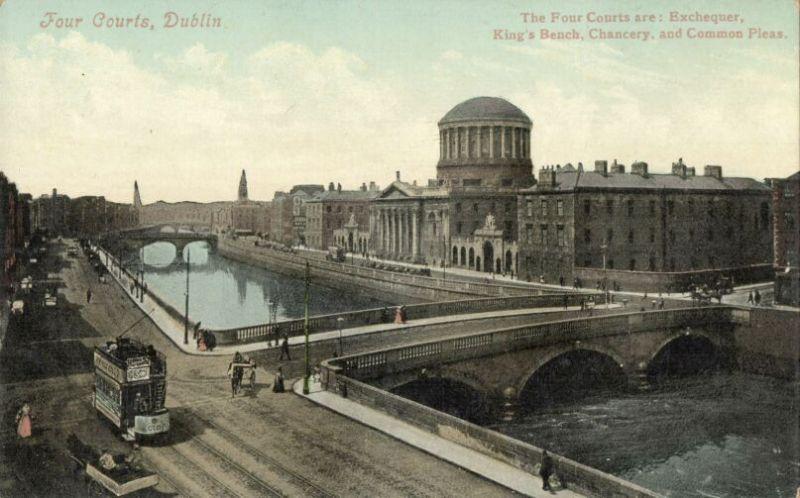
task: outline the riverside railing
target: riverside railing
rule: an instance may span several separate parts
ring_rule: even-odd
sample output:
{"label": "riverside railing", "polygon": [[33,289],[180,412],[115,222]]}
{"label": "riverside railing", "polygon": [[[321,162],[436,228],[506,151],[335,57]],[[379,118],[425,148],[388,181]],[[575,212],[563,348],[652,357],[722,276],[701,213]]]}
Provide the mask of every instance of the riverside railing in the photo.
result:
{"label": "riverside railing", "polygon": [[[406,305],[406,319],[411,320],[441,316],[546,307],[576,306],[591,299],[597,304],[605,303],[604,294],[562,294],[560,295],[543,295],[481,298]],[[309,317],[309,332],[314,333],[391,322],[394,318],[394,307],[386,307]],[[298,319],[272,323],[218,330],[213,330],[220,343],[247,342],[254,342],[272,339],[284,334],[288,336],[302,335],[304,331],[304,319]]]}

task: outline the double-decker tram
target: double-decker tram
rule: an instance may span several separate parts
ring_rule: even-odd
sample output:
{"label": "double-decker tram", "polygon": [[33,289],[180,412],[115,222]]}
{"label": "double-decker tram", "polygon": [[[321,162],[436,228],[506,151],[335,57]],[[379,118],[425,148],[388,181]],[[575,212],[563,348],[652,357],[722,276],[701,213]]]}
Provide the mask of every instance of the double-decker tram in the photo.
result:
{"label": "double-decker tram", "polygon": [[120,432],[125,440],[135,440],[166,433],[170,428],[169,413],[165,407],[166,385],[166,358],[150,345],[146,346],[140,342],[125,338],[119,338],[95,348],[94,355],[95,385],[94,405],[98,413],[111,422]]}

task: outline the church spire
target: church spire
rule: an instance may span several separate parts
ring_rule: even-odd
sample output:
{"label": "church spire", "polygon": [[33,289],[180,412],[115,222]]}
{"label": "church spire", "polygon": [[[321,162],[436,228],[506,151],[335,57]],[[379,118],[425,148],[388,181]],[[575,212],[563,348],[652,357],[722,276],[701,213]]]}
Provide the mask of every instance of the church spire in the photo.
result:
{"label": "church spire", "polygon": [[139,189],[137,180],[136,182],[135,180],[134,185],[133,207],[138,210],[142,208],[142,204]]}
{"label": "church spire", "polygon": [[248,194],[246,174],[244,168],[242,171],[238,189],[238,201],[243,202],[248,200]]}

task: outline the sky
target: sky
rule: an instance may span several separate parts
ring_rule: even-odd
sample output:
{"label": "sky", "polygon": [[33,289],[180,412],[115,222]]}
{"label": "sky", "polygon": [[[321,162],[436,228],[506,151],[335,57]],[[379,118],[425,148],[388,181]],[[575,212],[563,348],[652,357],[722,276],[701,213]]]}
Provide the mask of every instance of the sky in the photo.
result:
{"label": "sky", "polygon": [[[679,156],[690,165],[720,164],[726,176],[785,177],[799,169],[798,0],[726,1],[392,1],[186,1],[160,2],[7,0],[0,5],[0,168],[24,191],[38,196],[54,188],[71,196],[102,195],[113,201],[132,202],[133,181],[138,181],[143,202],[235,200],[241,170],[246,169],[251,199],[266,200],[295,184],[337,182],[350,189],[372,180],[385,188],[399,170],[404,181],[433,179],[439,152],[437,122],[450,108],[469,98],[486,95],[506,98],[531,116],[533,166],[616,159],[625,164],[646,160],[653,172],[666,172]],[[167,11],[186,18],[207,16],[220,19],[220,28],[164,27]],[[152,28],[94,26],[98,19],[147,17]],[[733,22],[670,21],[670,14],[737,16]],[[651,40],[590,39],[600,32],[648,32]],[[697,32],[742,30],[744,39],[699,39]],[[542,29],[582,36],[582,40],[541,40]],[[545,22],[524,22],[522,12],[545,16]],[[635,22],[636,14],[662,16],[656,21]],[[68,28],[64,19],[79,17],[84,21]],[[777,36],[750,38],[751,29]],[[582,16],[572,23],[554,13]],[[63,23],[41,26],[50,17]],[[598,14],[617,22],[596,22]],[[681,37],[659,40],[662,32]],[[504,34],[523,33],[522,41]]]}

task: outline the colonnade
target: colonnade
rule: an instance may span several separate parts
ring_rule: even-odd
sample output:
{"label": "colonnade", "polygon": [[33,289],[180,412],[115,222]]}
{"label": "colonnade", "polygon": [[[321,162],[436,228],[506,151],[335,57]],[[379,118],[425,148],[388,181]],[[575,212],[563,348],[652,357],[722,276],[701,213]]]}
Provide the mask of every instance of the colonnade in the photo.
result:
{"label": "colonnade", "polygon": [[377,209],[375,217],[373,221],[376,225],[376,230],[378,237],[378,242],[375,246],[376,250],[383,254],[410,255],[416,260],[420,253],[420,236],[419,207],[389,207]]}
{"label": "colonnade", "polygon": [[440,158],[444,160],[453,160],[463,158],[530,158],[530,129],[525,127],[503,126],[459,126],[440,129]]}

